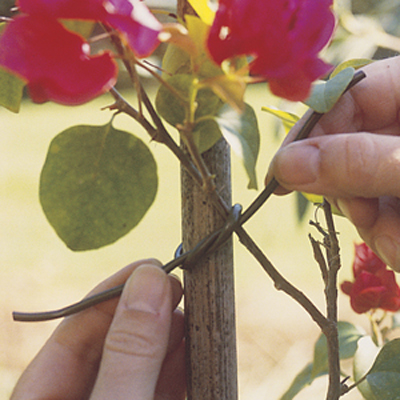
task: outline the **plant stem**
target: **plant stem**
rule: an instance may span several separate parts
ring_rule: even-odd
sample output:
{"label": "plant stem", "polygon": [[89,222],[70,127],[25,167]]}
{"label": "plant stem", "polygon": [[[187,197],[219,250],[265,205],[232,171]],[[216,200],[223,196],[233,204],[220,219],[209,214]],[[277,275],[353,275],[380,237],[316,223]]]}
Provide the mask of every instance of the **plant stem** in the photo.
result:
{"label": "plant stem", "polygon": [[339,343],[337,323],[338,316],[337,305],[337,276],[341,266],[340,255],[340,250],[330,205],[326,200],[324,200],[323,207],[324,212],[328,228],[327,245],[328,275],[327,283],[325,288],[325,292],[327,307],[327,324],[326,328],[323,332],[327,338],[329,373],[329,383],[327,396],[327,400],[338,400],[341,394],[340,371]]}

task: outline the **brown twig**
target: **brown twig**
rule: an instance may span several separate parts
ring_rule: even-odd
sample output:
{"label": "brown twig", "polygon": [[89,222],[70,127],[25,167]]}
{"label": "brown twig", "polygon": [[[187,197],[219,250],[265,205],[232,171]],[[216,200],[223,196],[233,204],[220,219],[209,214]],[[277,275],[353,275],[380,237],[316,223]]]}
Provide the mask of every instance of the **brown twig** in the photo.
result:
{"label": "brown twig", "polygon": [[327,308],[327,327],[323,332],[327,339],[329,374],[329,384],[327,396],[327,400],[338,400],[341,394],[339,346],[338,330],[337,325],[338,318],[337,301],[338,292],[337,291],[337,276],[341,266],[340,255],[340,250],[337,235],[335,228],[330,204],[324,199],[323,208],[328,229],[327,244],[328,276],[325,292]]}

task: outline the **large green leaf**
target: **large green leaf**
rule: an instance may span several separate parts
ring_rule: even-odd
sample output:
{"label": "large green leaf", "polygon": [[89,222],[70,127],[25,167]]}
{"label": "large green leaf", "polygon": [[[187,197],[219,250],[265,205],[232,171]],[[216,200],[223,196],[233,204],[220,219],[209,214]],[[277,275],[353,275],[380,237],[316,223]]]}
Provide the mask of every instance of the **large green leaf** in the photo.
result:
{"label": "large green leaf", "polygon": [[378,355],[371,369],[367,375],[367,380],[373,393],[378,400],[400,400],[400,339],[394,339],[383,346]]}
{"label": "large green leaf", "polygon": [[328,112],[336,103],[347,87],[354,75],[355,70],[351,66],[341,71],[331,79],[325,82],[318,82],[314,83],[310,97],[304,102],[307,105],[317,112],[322,113]]}
{"label": "large green leaf", "polygon": [[305,367],[295,378],[288,389],[279,400],[292,400],[301,390],[312,382],[311,376],[311,372],[313,367],[313,363],[308,363]]}
{"label": "large green leaf", "polygon": [[[353,368],[354,377],[354,381],[358,381],[363,378],[368,371],[371,367],[379,351],[379,349],[375,344],[370,336],[365,336],[358,341],[358,348],[354,357]],[[366,400],[382,400],[384,399],[377,398],[372,391],[370,386],[367,380],[364,380],[356,386]]]}
{"label": "large green leaf", "polygon": [[[328,374],[329,370],[328,365],[328,357],[326,337],[321,334],[315,345],[314,352],[314,358],[312,363],[307,364],[305,368],[298,374],[288,389],[280,400],[291,400],[306,386],[311,384],[318,377]],[[346,359],[351,357],[356,353],[357,347],[357,342],[364,336],[364,332],[349,322],[338,321],[339,347],[339,353],[340,359]]]}
{"label": "large green leaf", "polygon": [[23,89],[26,83],[26,82],[17,76],[8,72],[4,69],[0,67],[0,104],[11,111],[17,113],[19,112],[21,102],[23,94]]}
{"label": "large green leaf", "polygon": [[180,98],[172,91],[164,85],[161,85],[157,93],[155,102],[158,113],[170,124],[175,127],[179,124],[183,124],[186,117],[185,105],[188,106],[191,92],[193,89],[194,76],[187,74],[177,74],[166,79],[167,83],[178,93],[180,94],[181,98]]}
{"label": "large green leaf", "polygon": [[226,103],[220,110],[216,119],[222,134],[233,150],[242,160],[247,174],[249,178],[248,189],[257,189],[256,165],[259,152],[260,141],[260,137],[257,119],[253,109],[247,103],[244,110],[241,114]]}
{"label": "large green leaf", "polygon": [[[346,359],[352,357],[356,353],[358,340],[364,336],[364,332],[351,323],[343,321],[339,321],[338,325],[339,347],[340,359]],[[327,343],[325,335],[321,334],[315,345],[314,352],[313,368],[312,373],[312,378],[314,378],[328,372],[328,356]]]}
{"label": "large green leaf", "polygon": [[156,194],[158,181],[156,164],[151,153],[141,140],[126,132],[117,130],[110,123],[103,126],[74,126],[61,133],[51,142],[46,161],[41,174],[40,185],[40,199],[45,215],[57,233],[70,249],[78,251],[99,248],[114,242],[135,227],[143,217],[153,202]]}
{"label": "large green leaf", "polygon": [[193,138],[196,145],[200,153],[202,153],[210,149],[222,136],[221,132],[218,125],[214,119],[205,119],[196,124],[193,133]]}
{"label": "large green leaf", "polygon": [[[196,84],[196,80],[194,76],[189,74],[178,74],[166,79],[167,83],[181,96],[177,96],[174,92],[164,85],[161,85],[157,93],[156,100],[156,108],[160,115],[170,124],[175,127],[184,124],[187,114],[186,110],[189,106],[189,102]],[[197,105],[195,115],[195,119],[201,118],[207,116],[214,116],[222,106],[222,101],[208,87],[197,91],[196,102]]]}

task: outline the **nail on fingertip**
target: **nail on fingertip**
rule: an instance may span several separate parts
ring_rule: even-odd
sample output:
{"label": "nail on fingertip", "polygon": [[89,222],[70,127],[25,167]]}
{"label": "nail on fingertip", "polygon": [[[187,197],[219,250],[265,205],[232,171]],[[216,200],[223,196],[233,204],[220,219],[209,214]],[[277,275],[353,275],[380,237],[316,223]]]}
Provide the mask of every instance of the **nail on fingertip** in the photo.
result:
{"label": "nail on fingertip", "polygon": [[298,185],[310,184],[316,181],[318,175],[319,161],[320,153],[319,155],[319,150],[316,146],[300,143],[294,143],[282,149],[279,152],[276,159],[276,172],[279,179],[282,183],[295,186]]}
{"label": "nail on fingertip", "polygon": [[378,237],[375,241],[375,247],[377,251],[379,257],[388,265],[393,269],[398,272],[400,272],[400,249],[399,247],[392,238],[386,235],[383,235]]}
{"label": "nail on fingertip", "polygon": [[127,292],[125,299],[127,308],[152,313],[158,313],[164,301],[167,288],[167,276],[165,272],[157,266],[150,264],[144,264],[139,267],[133,272],[126,285],[124,292]]}

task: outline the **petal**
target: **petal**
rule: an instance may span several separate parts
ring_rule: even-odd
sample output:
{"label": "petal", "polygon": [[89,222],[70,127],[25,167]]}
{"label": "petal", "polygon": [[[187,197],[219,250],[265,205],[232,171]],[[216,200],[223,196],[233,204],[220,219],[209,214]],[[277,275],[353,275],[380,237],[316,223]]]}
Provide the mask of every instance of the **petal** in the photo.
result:
{"label": "petal", "polygon": [[368,246],[364,243],[359,244],[355,244],[355,259],[353,265],[353,272],[355,277],[362,271],[367,271],[374,274],[378,271],[386,269],[386,265]]}
{"label": "petal", "polygon": [[284,98],[291,101],[301,101],[308,97],[309,97],[313,81],[319,77],[326,74],[331,70],[331,66],[318,59],[309,62],[308,61],[303,64],[298,66],[294,74],[289,74],[280,78],[276,79],[271,78],[269,81],[269,85],[271,92],[277,96]]}
{"label": "petal", "polygon": [[101,21],[105,18],[107,13],[102,0],[24,0],[18,0],[19,9],[23,12],[32,16],[37,16],[41,17],[46,16],[56,19],[84,19]]}
{"label": "petal", "polygon": [[387,311],[390,311],[395,312],[399,310],[400,310],[400,297],[398,296],[393,296],[384,294],[380,302],[379,308],[381,308]]}
{"label": "petal", "polygon": [[81,37],[68,31],[57,21],[44,17],[21,16],[14,19],[7,27],[0,39],[0,64],[27,79],[29,91],[33,101],[40,102],[51,100],[63,104],[74,105],[84,103],[107,91],[115,84],[117,72],[116,64],[108,53],[93,57],[89,56],[85,50],[88,46]]}
{"label": "petal", "polygon": [[293,0],[289,1],[275,0],[221,0],[214,22],[211,28],[207,43],[210,54],[216,62],[221,63],[224,59],[246,54],[256,58],[251,65],[251,71],[256,74],[264,76],[269,81],[272,92],[277,95],[293,101],[303,100],[309,95],[312,82],[329,71],[330,67],[317,58],[317,54],[328,42],[333,32],[335,20],[330,8],[332,0]]}
{"label": "petal", "polygon": [[364,309],[368,309],[366,310],[373,309],[381,307],[380,306],[382,296],[386,290],[382,287],[375,287],[373,288],[368,288],[363,290],[356,295],[352,294],[351,297],[352,304],[357,310]]}
{"label": "petal", "polygon": [[124,35],[129,45],[134,52],[136,56],[140,58],[145,57],[151,54],[159,44],[158,36],[161,30],[162,26],[150,11],[141,1],[135,0],[109,0],[107,10],[109,11],[105,21]]}
{"label": "petal", "polygon": [[391,270],[380,270],[375,274],[381,281],[382,286],[386,287],[388,292],[395,296],[400,295],[400,289],[396,282],[396,278],[395,273]]}
{"label": "petal", "polygon": [[340,286],[341,290],[346,294],[349,295],[351,294],[351,290],[353,285],[353,283],[349,281],[344,281]]}
{"label": "petal", "polygon": [[33,16],[37,16],[41,17],[46,16],[56,19],[78,19],[99,21],[109,24],[124,35],[129,45],[138,57],[144,57],[152,53],[159,43],[158,36],[161,30],[162,26],[150,11],[145,4],[138,0],[27,0],[19,0],[19,4],[21,11]]}

